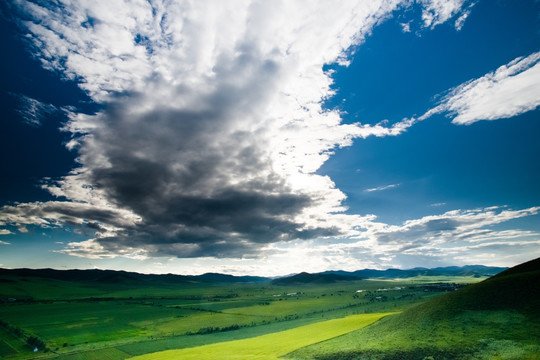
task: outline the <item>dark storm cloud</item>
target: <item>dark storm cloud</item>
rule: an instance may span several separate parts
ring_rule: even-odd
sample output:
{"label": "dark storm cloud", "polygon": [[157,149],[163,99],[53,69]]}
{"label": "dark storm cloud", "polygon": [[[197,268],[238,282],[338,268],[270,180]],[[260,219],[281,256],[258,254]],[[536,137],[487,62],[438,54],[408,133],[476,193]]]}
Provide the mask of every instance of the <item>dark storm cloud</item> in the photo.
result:
{"label": "dark storm cloud", "polygon": [[[228,64],[229,70],[218,69],[214,89],[198,97],[198,105],[185,108],[158,108],[152,95],[135,94],[125,97],[119,97],[94,119],[95,127],[89,135],[80,139],[80,160],[86,181],[117,208],[129,210],[141,218],[136,224],[119,232],[117,236],[96,239],[111,252],[117,246],[142,247],[163,254],[182,256],[230,256],[235,253],[240,255],[271,242],[336,233],[335,229],[303,229],[294,217],[314,201],[307,195],[295,193],[286,185],[285,178],[274,171],[264,136],[258,136],[244,129],[244,124],[253,125],[252,115],[265,99],[263,88],[267,90],[277,76],[276,67],[269,62],[248,55],[239,57],[236,64]],[[179,98],[196,90],[180,86],[170,90]],[[151,104],[149,111],[131,111],[140,104]],[[195,244],[193,247],[176,247],[169,244]],[[160,79],[155,79],[154,87],[161,88]],[[97,158],[103,161],[89,164]]]}
{"label": "dark storm cloud", "polygon": [[[294,217],[304,209],[311,206],[313,201],[308,195],[293,193],[282,177],[273,171],[267,154],[251,133],[229,127],[222,114],[211,109],[198,112],[159,110],[137,116],[127,116],[123,105],[116,104],[109,108],[101,122],[108,125],[94,131],[88,143],[81,148],[82,156],[107,158],[106,166],[94,166],[86,170],[86,179],[95,189],[104,193],[107,200],[118,208],[127,209],[141,217],[141,221],[129,228],[125,228],[117,237],[97,239],[107,250],[113,251],[116,246],[142,247],[161,255],[190,256],[240,256],[250,253],[270,242],[339,234],[338,229],[302,229]],[[197,244],[192,247],[175,247],[174,244]]]}

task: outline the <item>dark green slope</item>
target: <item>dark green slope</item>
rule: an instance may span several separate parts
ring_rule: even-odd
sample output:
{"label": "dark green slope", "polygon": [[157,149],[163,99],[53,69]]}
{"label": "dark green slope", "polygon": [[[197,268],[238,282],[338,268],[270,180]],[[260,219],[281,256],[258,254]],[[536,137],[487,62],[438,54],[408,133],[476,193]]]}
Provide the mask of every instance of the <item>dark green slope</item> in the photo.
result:
{"label": "dark green slope", "polygon": [[209,273],[193,276],[170,274],[145,274],[132,272],[109,270],[100,270],[96,269],[88,270],[66,270],[44,269],[4,269],[0,268],[0,282],[3,277],[38,278],[68,281],[100,282],[104,283],[111,282],[150,282],[173,283],[213,282],[217,283],[232,282],[259,282],[268,281],[269,279],[264,277],[248,276],[237,276],[221,274]]}
{"label": "dark green slope", "polygon": [[390,316],[367,328],[314,346],[302,349],[290,355],[292,359],[338,359],[401,360],[432,359],[442,360],[457,359],[512,359],[516,360],[529,359],[540,359],[540,259],[536,259],[505,271],[484,281],[441,296],[409,309],[398,315]]}
{"label": "dark green slope", "polygon": [[448,315],[456,314],[471,310],[510,310],[519,312],[530,317],[540,317],[540,258],[517,266],[476,284],[464,288],[458,291],[441,296],[421,305],[416,309],[411,309],[402,315],[418,317],[422,316],[439,317],[443,314]]}

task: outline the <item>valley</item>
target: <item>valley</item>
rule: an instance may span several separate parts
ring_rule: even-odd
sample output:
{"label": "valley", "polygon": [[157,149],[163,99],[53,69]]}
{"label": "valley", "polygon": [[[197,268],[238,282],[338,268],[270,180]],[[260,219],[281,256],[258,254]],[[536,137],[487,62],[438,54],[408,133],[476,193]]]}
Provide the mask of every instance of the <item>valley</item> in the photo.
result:
{"label": "valley", "polygon": [[[491,293],[482,297],[485,291],[497,292],[506,287],[508,276],[498,275],[487,280],[490,269],[483,272],[454,274],[411,273],[409,277],[364,279],[356,276],[329,274],[300,274],[278,279],[225,277],[215,274],[191,277],[99,271],[76,271],[69,273],[58,271],[20,270],[16,271],[2,270],[0,277],[0,358],[5,359],[47,359],[70,360],[97,359],[121,360],[139,356],[143,359],[179,358],[162,351],[182,351],[183,356],[221,351],[221,359],[228,353],[239,355],[238,348],[257,349],[261,359],[283,356],[293,359],[335,358],[336,353],[346,359],[391,359],[404,354],[449,354],[449,342],[463,344],[462,338],[467,338],[466,347],[472,349],[483,337],[475,333],[481,332],[496,342],[484,342],[486,347],[501,346],[507,340],[491,325],[499,324],[516,336],[511,345],[520,349],[522,344],[533,355],[537,349],[529,337],[538,335],[539,317],[533,318],[539,297],[515,280],[523,278],[520,270],[517,275],[510,270],[512,286],[511,296],[492,309],[486,301],[501,298]],[[522,313],[513,296],[526,297],[529,313]],[[258,358],[248,352],[244,359]],[[477,303],[469,304],[467,299],[477,299]],[[428,330],[434,332],[432,337],[425,335]],[[523,324],[534,326],[534,332]],[[395,348],[404,350],[395,354]]]}

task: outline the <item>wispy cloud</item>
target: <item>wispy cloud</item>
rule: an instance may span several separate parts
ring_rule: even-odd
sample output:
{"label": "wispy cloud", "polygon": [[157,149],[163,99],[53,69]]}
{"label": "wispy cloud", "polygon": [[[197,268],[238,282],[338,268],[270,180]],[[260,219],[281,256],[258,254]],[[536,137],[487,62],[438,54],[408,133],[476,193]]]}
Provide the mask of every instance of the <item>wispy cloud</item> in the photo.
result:
{"label": "wispy cloud", "polygon": [[402,27],[402,32],[407,33],[411,32],[410,23],[410,22],[406,23],[400,23],[401,29]]}
{"label": "wispy cloud", "polygon": [[471,2],[468,6],[467,8],[461,10],[461,14],[459,16],[455,21],[455,26],[456,30],[460,31],[463,27],[466,21],[472,10],[472,7],[477,3],[475,2]]}
{"label": "wispy cloud", "polygon": [[6,229],[0,229],[0,235],[8,235],[13,233],[10,230]]}
{"label": "wispy cloud", "polygon": [[29,125],[36,126],[41,126],[43,121],[48,117],[52,116],[56,114],[60,113],[60,109],[51,104],[47,104],[33,98],[24,95],[20,95],[12,94],[18,98],[20,104],[18,112],[23,119],[25,123]]}
{"label": "wispy cloud", "polygon": [[463,0],[420,0],[424,7],[422,11],[422,17],[425,27],[433,28],[436,26],[446,22],[453,17],[458,16],[458,18],[455,23],[456,30],[460,30],[470,12],[471,7],[474,6],[475,2]]}
{"label": "wispy cloud", "polygon": [[432,207],[438,207],[445,206],[446,204],[446,202],[438,202],[440,203],[435,203],[429,205]]}
{"label": "wispy cloud", "polygon": [[418,119],[423,120],[435,114],[446,112],[454,124],[468,125],[481,120],[493,120],[513,117],[537,108],[540,104],[540,51],[525,57],[520,57],[477,79],[471,80],[452,89],[442,98],[441,103]]}
{"label": "wispy cloud", "polygon": [[418,219],[405,221],[402,225],[387,225],[374,222],[369,225],[365,234],[376,246],[381,246],[390,252],[398,252],[413,253],[422,252],[429,253],[431,249],[440,249],[445,246],[462,241],[469,243],[485,242],[503,238],[511,238],[510,233],[513,232],[517,236],[536,236],[540,234],[517,230],[507,231],[499,231],[489,228],[491,226],[524,217],[539,215],[540,207],[535,207],[519,210],[512,210],[502,207],[490,207],[486,208],[467,210],[452,210],[439,215],[431,215]]}
{"label": "wispy cloud", "polygon": [[370,192],[381,191],[398,187],[401,184],[391,184],[389,185],[372,188],[367,189],[363,190],[366,192]]}

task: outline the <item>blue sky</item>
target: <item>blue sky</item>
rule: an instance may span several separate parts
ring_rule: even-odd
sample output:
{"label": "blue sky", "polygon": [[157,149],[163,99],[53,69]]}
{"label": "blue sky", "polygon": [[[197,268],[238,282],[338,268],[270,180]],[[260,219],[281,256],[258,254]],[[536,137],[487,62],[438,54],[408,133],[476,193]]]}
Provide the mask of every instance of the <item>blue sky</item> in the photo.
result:
{"label": "blue sky", "polygon": [[277,275],[301,271],[478,264],[509,266],[540,256],[540,144],[537,139],[540,128],[540,4],[535,1],[360,1],[343,4],[260,1],[165,4],[159,1],[78,2],[57,4],[12,0],[0,6],[5,53],[1,60],[1,137],[3,173],[0,190],[0,264],[4,267],[102,268],[192,274],[214,271],[235,274]]}

